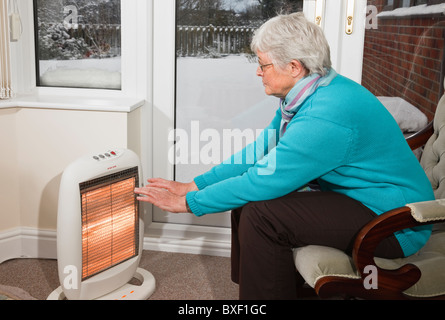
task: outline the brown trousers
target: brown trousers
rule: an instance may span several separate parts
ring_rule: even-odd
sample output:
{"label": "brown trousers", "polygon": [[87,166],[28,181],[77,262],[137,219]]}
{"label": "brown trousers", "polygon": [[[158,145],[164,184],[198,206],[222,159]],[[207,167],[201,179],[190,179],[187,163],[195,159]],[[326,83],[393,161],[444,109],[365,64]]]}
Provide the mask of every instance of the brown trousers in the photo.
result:
{"label": "brown trousers", "polygon": [[[251,203],[232,212],[232,280],[239,284],[240,300],[288,300],[297,298],[297,285],[301,279],[295,268],[292,249],[308,245],[318,245],[334,247],[347,253],[351,253],[355,237],[362,227],[376,217],[375,213],[361,203],[341,194],[330,192],[294,192],[282,198],[269,201]],[[392,236],[384,241],[377,249],[376,255],[385,258],[396,258],[403,257],[403,252],[396,238]]]}

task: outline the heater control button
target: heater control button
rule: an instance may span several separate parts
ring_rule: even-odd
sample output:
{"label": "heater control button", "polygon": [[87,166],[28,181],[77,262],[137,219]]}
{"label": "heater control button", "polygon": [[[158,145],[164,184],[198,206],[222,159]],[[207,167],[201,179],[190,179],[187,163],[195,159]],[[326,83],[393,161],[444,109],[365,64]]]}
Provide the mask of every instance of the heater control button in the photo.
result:
{"label": "heater control button", "polygon": [[117,151],[108,151],[108,152],[94,156],[93,157],[94,160],[98,161],[111,159],[118,156],[118,155]]}

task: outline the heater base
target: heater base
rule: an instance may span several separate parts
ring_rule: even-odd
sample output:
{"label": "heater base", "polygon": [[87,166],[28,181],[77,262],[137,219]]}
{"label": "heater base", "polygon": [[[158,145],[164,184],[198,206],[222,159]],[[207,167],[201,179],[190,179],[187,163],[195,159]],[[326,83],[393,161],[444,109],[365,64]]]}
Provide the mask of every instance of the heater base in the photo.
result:
{"label": "heater base", "polygon": [[[156,282],[154,276],[149,272],[143,269],[138,268],[134,277],[142,283],[140,286],[136,285],[127,284],[120,288],[106,295],[94,300],[146,300],[155,292]],[[61,286],[54,291],[50,294],[47,300],[64,300],[66,297]]]}

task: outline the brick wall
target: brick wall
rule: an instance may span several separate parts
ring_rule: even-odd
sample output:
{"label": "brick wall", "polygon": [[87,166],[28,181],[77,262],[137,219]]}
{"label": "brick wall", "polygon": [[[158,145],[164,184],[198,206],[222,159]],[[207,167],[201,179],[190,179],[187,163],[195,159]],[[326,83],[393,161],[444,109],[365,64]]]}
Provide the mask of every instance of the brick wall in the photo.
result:
{"label": "brick wall", "polygon": [[[400,97],[417,107],[426,114],[428,118],[432,120],[438,102],[443,92],[445,32],[445,16],[441,15],[430,16],[404,17],[391,18],[387,17],[378,19],[378,28],[366,30],[363,72],[363,85],[377,96],[391,96]],[[377,6],[379,13],[383,9],[382,0],[367,1]]]}

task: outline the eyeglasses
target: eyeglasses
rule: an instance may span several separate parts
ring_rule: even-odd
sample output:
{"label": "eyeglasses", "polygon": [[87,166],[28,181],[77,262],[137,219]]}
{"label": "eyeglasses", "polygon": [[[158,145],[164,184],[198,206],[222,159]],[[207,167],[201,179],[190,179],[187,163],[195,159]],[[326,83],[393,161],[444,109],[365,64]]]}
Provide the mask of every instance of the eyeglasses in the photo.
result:
{"label": "eyeglasses", "polygon": [[265,68],[269,66],[272,66],[273,64],[274,63],[269,63],[271,64],[259,65],[259,69],[260,68],[263,73],[265,69]]}

